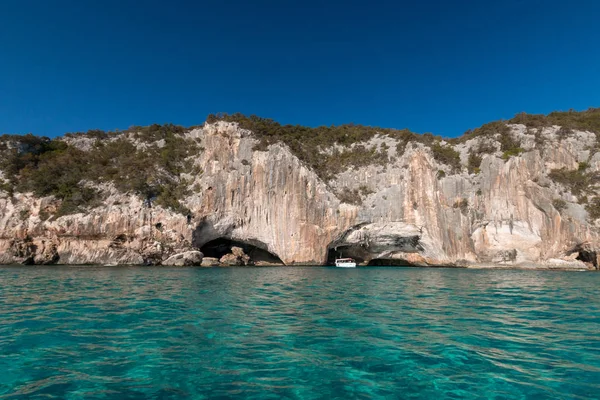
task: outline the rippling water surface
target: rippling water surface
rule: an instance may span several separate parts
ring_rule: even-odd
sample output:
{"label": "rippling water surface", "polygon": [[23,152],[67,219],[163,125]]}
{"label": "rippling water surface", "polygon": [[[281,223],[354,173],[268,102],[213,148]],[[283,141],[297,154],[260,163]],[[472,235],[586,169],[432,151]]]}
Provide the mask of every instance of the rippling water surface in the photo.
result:
{"label": "rippling water surface", "polygon": [[551,398],[587,399],[600,398],[600,274],[583,272],[542,272],[396,268],[346,269],[324,268],[186,268],[0,267],[0,398],[13,399],[51,398],[68,399],[219,399],[232,398],[343,399],[412,398],[416,399]]}

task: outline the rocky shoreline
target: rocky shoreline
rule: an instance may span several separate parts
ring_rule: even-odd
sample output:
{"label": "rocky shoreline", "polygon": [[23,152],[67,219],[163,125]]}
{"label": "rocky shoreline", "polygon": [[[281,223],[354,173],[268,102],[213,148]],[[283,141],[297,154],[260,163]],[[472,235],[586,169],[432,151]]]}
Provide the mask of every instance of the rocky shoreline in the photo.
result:
{"label": "rocky shoreline", "polygon": [[[156,253],[150,253],[151,257],[144,260],[140,263],[118,263],[110,261],[106,263],[77,263],[61,264],[57,246],[52,243],[45,245],[40,249],[31,241],[24,241],[18,240],[13,242],[12,255],[8,262],[2,262],[0,265],[79,265],[102,266],[137,266],[194,267],[285,267],[289,266],[282,263],[259,260],[253,260],[241,247],[233,246],[221,257],[205,257],[203,253],[197,250],[189,250],[175,253],[162,260],[156,257]],[[450,268],[494,270],[540,270],[575,271],[589,271],[600,270],[591,263],[587,263],[577,260],[578,254],[570,255],[570,260],[553,259],[540,263],[503,264],[499,263],[476,263],[460,260],[456,263],[442,265],[426,264],[408,264],[389,259],[384,263],[380,262],[372,263],[360,263],[357,267],[406,267],[429,268]],[[312,267],[327,266],[324,264],[317,264]],[[300,264],[296,266],[307,266],[307,264]]]}

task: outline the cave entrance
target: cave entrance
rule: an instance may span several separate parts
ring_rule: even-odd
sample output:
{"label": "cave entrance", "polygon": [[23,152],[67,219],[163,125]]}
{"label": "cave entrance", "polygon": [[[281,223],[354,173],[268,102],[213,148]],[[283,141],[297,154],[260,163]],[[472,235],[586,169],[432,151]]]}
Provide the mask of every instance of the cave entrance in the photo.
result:
{"label": "cave entrance", "polygon": [[568,252],[567,251],[567,255],[572,255],[573,253],[577,253],[576,259],[583,262],[587,264],[591,264],[595,269],[600,270],[598,260],[598,254],[595,250],[589,243],[582,243],[577,245]]}
{"label": "cave entrance", "polygon": [[342,246],[328,247],[327,255],[326,260],[326,265],[331,266],[335,265],[335,260],[338,258],[353,258],[357,264],[363,264],[368,256],[369,254],[362,246],[358,245],[346,245]]}
{"label": "cave entrance", "polygon": [[369,261],[368,266],[387,266],[408,267],[415,267],[417,266],[405,260],[399,259],[387,259],[379,258],[377,259],[373,259]]}
{"label": "cave entrance", "polygon": [[595,251],[592,251],[580,250],[578,255],[576,259],[583,262],[592,264],[596,270],[598,268],[597,255]]}
{"label": "cave entrance", "polygon": [[240,247],[246,255],[250,258],[249,264],[260,265],[284,265],[284,263],[278,256],[251,243],[247,242],[233,240],[221,237],[206,243],[200,247],[200,251],[204,254],[204,257],[210,257],[220,259],[224,256],[232,253],[232,247]]}

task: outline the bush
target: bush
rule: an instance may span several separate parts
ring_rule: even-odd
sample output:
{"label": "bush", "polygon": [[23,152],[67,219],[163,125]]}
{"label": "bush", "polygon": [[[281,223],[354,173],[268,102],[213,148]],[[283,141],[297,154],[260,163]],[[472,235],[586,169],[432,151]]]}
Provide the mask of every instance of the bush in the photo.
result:
{"label": "bush", "polygon": [[499,133],[502,136],[510,134],[510,129],[504,121],[495,121],[483,125],[480,127],[473,130],[468,130],[460,137],[453,140],[459,142],[464,142],[467,140],[477,137],[492,137]]}
{"label": "bush", "polygon": [[514,148],[504,151],[502,158],[503,160],[507,160],[512,157],[515,157],[521,154],[524,150],[523,148],[517,147],[518,148]]}
{"label": "bush", "polygon": [[573,134],[573,130],[570,128],[562,126],[557,132],[557,136],[561,139],[565,139],[569,137],[569,136]]}
{"label": "bush", "polygon": [[434,143],[431,149],[432,149],[433,155],[436,160],[441,163],[452,167],[453,171],[459,170],[461,166],[460,163],[460,154],[456,151],[450,146],[443,146],[438,143]]}
{"label": "bush", "polygon": [[9,196],[13,196],[14,192],[14,186],[7,182],[1,182],[0,185],[0,192],[6,192]]}
{"label": "bush", "polygon": [[477,148],[474,153],[478,155],[485,154],[492,154],[496,152],[497,150],[496,145],[495,147],[495,142],[490,140],[485,140],[480,142]]}
{"label": "bush", "polygon": [[553,169],[548,175],[552,180],[561,184],[568,188],[573,194],[577,196],[583,192],[587,191],[589,186],[590,181],[589,177],[580,170],[568,170],[565,168],[560,169]]}
{"label": "bush", "polygon": [[599,197],[595,197],[594,199],[589,202],[586,206],[586,210],[588,211],[589,215],[592,220],[595,220],[600,218],[600,199]]}
{"label": "bush", "polygon": [[[59,139],[38,138],[32,135],[18,136],[10,138],[19,145],[9,150],[7,156],[0,161],[0,167],[10,179],[8,186],[22,192],[31,191],[38,196],[53,196],[62,201],[56,215],[76,213],[99,204],[101,194],[88,186],[83,186],[83,182],[95,183],[112,182],[121,192],[132,192],[146,199],[153,199],[159,204],[178,212],[186,212],[179,202],[186,194],[186,186],[181,181],[178,175],[186,169],[186,158],[197,154],[201,150],[194,139],[186,139],[179,135],[183,128],[172,125],[153,125],[135,132],[137,139],[150,141],[145,150],[139,150],[124,136],[108,141],[98,140],[90,151],[82,151]],[[163,140],[165,145],[160,148],[154,144],[152,140]],[[91,136],[96,137],[103,135],[93,130]]]}
{"label": "bush", "polygon": [[27,220],[30,216],[31,215],[31,211],[28,209],[22,209],[19,213],[19,218],[23,221]]}
{"label": "bush", "polygon": [[553,112],[547,115],[535,115],[523,113],[518,114],[508,122],[512,123],[519,123],[531,128],[538,128],[549,127],[555,125],[563,127],[559,132],[559,136],[563,135],[567,135],[573,130],[589,131],[600,135],[600,108],[589,108],[588,110],[580,112],[572,110],[564,112]]}
{"label": "bush", "polygon": [[467,214],[469,204],[467,199],[465,198],[463,198],[459,200],[456,200],[453,206],[453,208],[457,208],[460,209],[462,214],[465,215]]}
{"label": "bush", "polygon": [[566,208],[567,204],[564,200],[560,199],[554,199],[552,203],[553,206],[559,213]]}
{"label": "bush", "polygon": [[499,136],[499,140],[501,145],[500,151],[507,151],[512,149],[517,148],[521,145],[520,144],[517,140],[516,141],[510,133]]}
{"label": "bush", "polygon": [[371,194],[376,193],[374,191],[365,185],[361,185],[359,188],[359,193],[360,191],[361,196],[367,196]]}
{"label": "bush", "polygon": [[477,154],[471,153],[470,155],[469,153],[468,164],[468,169],[469,173],[474,173],[476,174],[480,172],[480,168],[482,160],[482,157]]}
{"label": "bush", "polygon": [[82,212],[89,208],[100,205],[99,192],[93,188],[85,187],[80,188],[76,187],[65,189],[70,191],[65,195],[55,215],[57,217]]}
{"label": "bush", "polygon": [[358,189],[351,190],[347,189],[348,190],[342,190],[337,196],[339,200],[343,203],[358,205],[362,205],[362,199]]}

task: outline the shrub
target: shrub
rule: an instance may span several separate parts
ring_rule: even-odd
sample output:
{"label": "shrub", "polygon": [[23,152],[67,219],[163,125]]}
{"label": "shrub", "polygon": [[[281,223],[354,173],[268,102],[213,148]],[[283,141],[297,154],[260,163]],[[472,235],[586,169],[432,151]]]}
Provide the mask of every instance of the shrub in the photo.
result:
{"label": "shrub", "polygon": [[588,211],[589,215],[592,220],[595,220],[600,218],[600,197],[596,197],[590,201],[586,206],[586,210]]}
{"label": "shrub", "polygon": [[19,218],[23,221],[27,220],[30,217],[31,213],[29,209],[22,209],[19,213]]}
{"label": "shrub", "polygon": [[361,185],[359,188],[359,191],[362,196],[367,196],[371,194],[376,193],[374,191],[365,185]]}
{"label": "shrub", "polygon": [[573,131],[571,128],[562,126],[557,132],[557,136],[561,139],[565,139],[569,137],[572,133],[573,135]]}
{"label": "shrub", "polygon": [[589,108],[588,110],[579,112],[573,110],[553,112],[547,115],[535,115],[523,113],[518,114],[508,122],[512,123],[520,123],[532,128],[538,128],[549,127],[555,125],[563,127],[562,134],[568,134],[573,130],[589,131],[600,135],[600,108]]}
{"label": "shrub", "polygon": [[460,154],[456,151],[450,146],[443,146],[438,143],[434,143],[431,149],[432,149],[433,155],[436,160],[441,163],[450,166],[455,171],[460,169]]}
{"label": "shrub", "polygon": [[480,142],[477,148],[474,152],[474,153],[478,155],[485,154],[492,154],[496,152],[497,150],[495,145],[493,141],[489,140],[485,140]]}
{"label": "shrub", "polygon": [[502,158],[506,160],[511,157],[518,155],[525,150],[520,147],[520,142],[517,140],[508,132],[508,133],[501,135],[499,139],[500,140],[501,148],[500,150],[504,152]]}
{"label": "shrub", "polygon": [[14,190],[13,185],[8,182],[0,182],[0,192],[4,191],[5,192],[10,196],[11,196],[15,193],[13,193]]}
{"label": "shrub", "polygon": [[[53,196],[62,201],[56,215],[62,215],[75,213],[96,205],[100,200],[100,193],[90,187],[82,186],[82,182],[113,182],[121,192],[132,192],[146,199],[154,199],[159,204],[179,212],[185,212],[178,200],[185,196],[185,186],[178,177],[186,168],[186,158],[197,154],[200,150],[195,140],[180,137],[181,128],[173,125],[153,125],[146,128],[134,128],[138,139],[149,141],[154,140],[163,140],[165,145],[160,148],[151,142],[144,150],[139,150],[124,136],[108,141],[98,140],[91,150],[83,151],[71,146],[59,139],[38,138],[32,135],[19,136],[10,138],[19,145],[9,150],[7,156],[1,159],[0,167],[10,179],[9,185],[19,191],[32,191],[38,196]],[[94,137],[102,135],[97,132],[91,131]]]}
{"label": "shrub", "polygon": [[347,189],[348,190],[342,190],[337,196],[339,200],[343,203],[358,205],[362,205],[362,199],[358,189],[351,190]]}
{"label": "shrub", "polygon": [[523,149],[519,147],[515,148],[504,151],[502,158],[503,160],[507,160],[512,157],[515,157],[524,152],[524,149]]}
{"label": "shrub", "polygon": [[463,199],[456,200],[453,206],[453,208],[456,208],[460,209],[462,214],[466,215],[466,213],[468,210],[468,206],[469,204],[467,199],[465,198],[461,198]]}
{"label": "shrub", "polygon": [[583,192],[588,190],[589,184],[589,177],[580,170],[568,170],[565,168],[560,169],[554,169],[549,173],[549,177],[554,181],[564,185],[566,187],[575,195],[578,195]]}
{"label": "shrub", "polygon": [[49,219],[50,217],[50,215],[47,210],[43,209],[44,210],[40,210],[39,215],[41,221],[45,221]]}
{"label": "shrub", "polygon": [[100,204],[98,191],[92,188],[84,187],[79,188],[75,186],[75,187],[64,189],[70,191],[64,197],[55,215],[57,217],[82,212],[88,208],[97,206]]}
{"label": "shrub", "polygon": [[564,200],[560,199],[554,199],[552,202],[553,207],[560,213],[560,212],[566,208],[567,204]]}
{"label": "shrub", "polygon": [[492,137],[496,135],[496,134],[500,134],[501,136],[509,134],[510,129],[504,121],[495,121],[483,125],[480,127],[473,130],[469,130],[465,132],[462,136],[453,141],[459,142],[463,142],[470,139],[477,137]]}
{"label": "shrub", "polygon": [[474,173],[476,174],[480,172],[480,168],[482,160],[482,157],[477,154],[471,153],[470,155],[469,153],[468,164],[468,169],[469,173]]}

